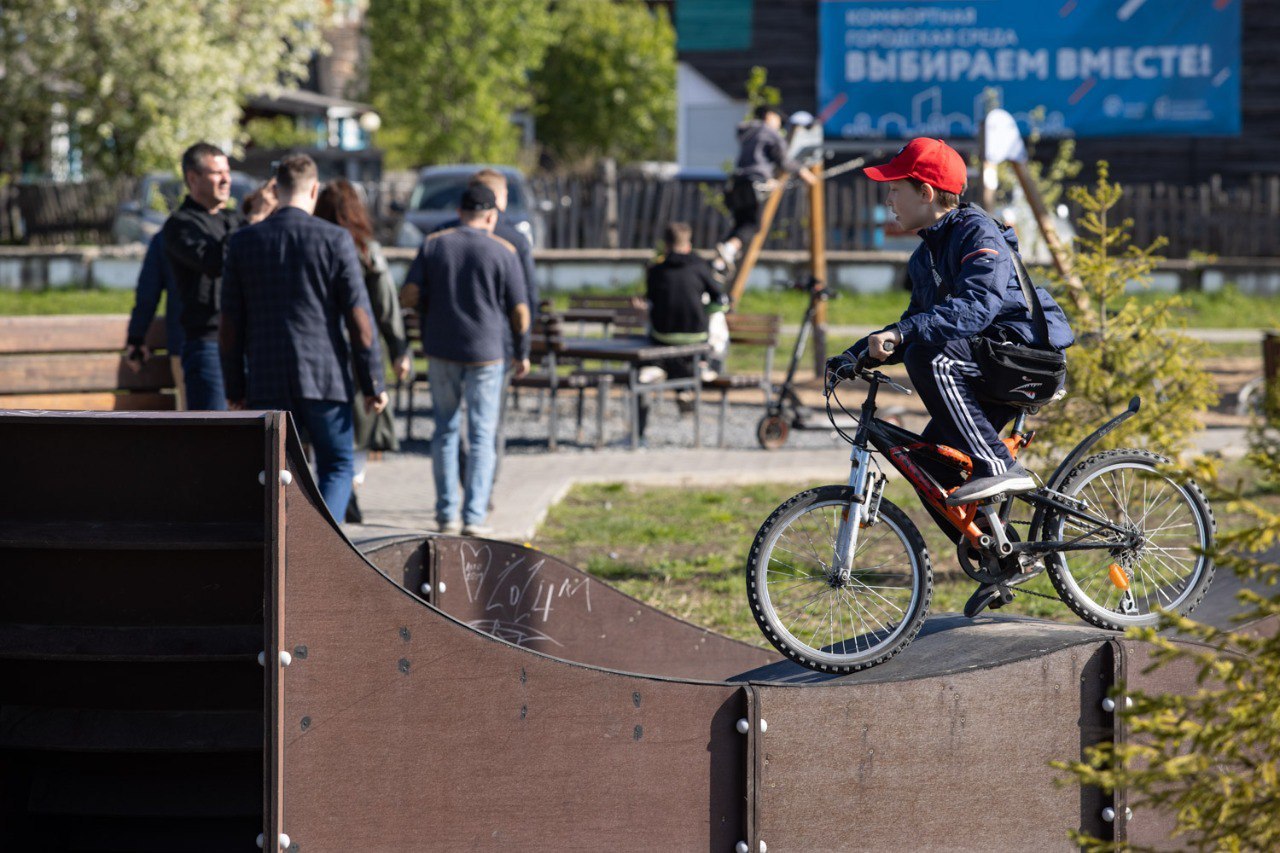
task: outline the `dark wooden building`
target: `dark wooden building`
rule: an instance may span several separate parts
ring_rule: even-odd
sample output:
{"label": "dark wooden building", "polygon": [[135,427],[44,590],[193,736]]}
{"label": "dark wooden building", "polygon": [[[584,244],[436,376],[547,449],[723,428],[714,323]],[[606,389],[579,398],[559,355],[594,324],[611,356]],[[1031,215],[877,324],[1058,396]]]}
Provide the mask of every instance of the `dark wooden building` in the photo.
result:
{"label": "dark wooden building", "polygon": [[[1242,133],[1236,137],[1091,137],[1078,140],[1076,156],[1088,165],[1103,158],[1111,163],[1112,176],[1124,183],[1163,183],[1199,185],[1218,175],[1224,187],[1247,183],[1252,175],[1280,175],[1280,50],[1280,3],[1275,0],[1231,0],[1242,3]],[[741,98],[752,65],[768,68],[769,84],[779,88],[784,109],[816,111],[819,44],[818,11],[821,0],[674,0],[669,4],[680,40],[679,57],[733,98]],[[1056,146],[1042,143],[1038,156],[1051,156]],[[896,148],[894,141],[875,147]]]}

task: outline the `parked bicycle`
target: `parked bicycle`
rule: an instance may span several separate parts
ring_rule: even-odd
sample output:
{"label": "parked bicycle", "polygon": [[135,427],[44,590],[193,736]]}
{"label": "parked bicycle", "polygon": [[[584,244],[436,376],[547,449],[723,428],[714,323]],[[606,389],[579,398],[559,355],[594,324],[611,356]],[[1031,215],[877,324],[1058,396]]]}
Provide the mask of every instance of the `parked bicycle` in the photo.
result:
{"label": "parked bicycle", "polygon": [[[902,474],[934,517],[945,520],[956,531],[958,564],[974,580],[991,588],[985,600],[970,600],[966,616],[1013,601],[1015,587],[1046,570],[1060,599],[1085,621],[1112,631],[1156,623],[1159,609],[1187,614],[1203,599],[1215,570],[1209,554],[1217,526],[1200,487],[1165,470],[1168,459],[1140,448],[1091,452],[1101,439],[1139,411],[1140,398],[1077,445],[1037,490],[951,507],[945,499],[972,472],[969,457],[876,417],[876,397],[881,384],[911,393],[863,361],[849,377],[828,378],[826,409],[834,427],[833,401],[847,415],[834,390],[843,379],[861,378],[870,384],[854,434],[835,429],[852,447],[849,483],[812,488],[787,499],[765,521],[751,546],[746,573],[749,604],[764,635],[779,651],[806,667],[823,672],[850,673],[882,663],[905,648],[916,636],[926,617],[933,591],[932,565],[922,535],[904,511],[883,496],[886,480],[876,453]],[[1015,458],[1033,439],[1022,411],[1005,441]],[[1030,521],[1013,521],[1015,506],[1030,510]]]}

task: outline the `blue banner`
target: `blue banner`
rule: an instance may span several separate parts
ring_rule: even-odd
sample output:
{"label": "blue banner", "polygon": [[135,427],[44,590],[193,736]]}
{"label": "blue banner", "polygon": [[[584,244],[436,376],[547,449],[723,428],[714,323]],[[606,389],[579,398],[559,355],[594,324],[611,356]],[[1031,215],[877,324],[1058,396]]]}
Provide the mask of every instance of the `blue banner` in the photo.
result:
{"label": "blue banner", "polygon": [[819,106],[829,138],[975,137],[989,89],[995,104],[1013,113],[1024,133],[1030,131],[1034,112],[1037,130],[1047,136],[1232,135],[1240,133],[1240,0],[931,0],[822,0],[820,12]]}

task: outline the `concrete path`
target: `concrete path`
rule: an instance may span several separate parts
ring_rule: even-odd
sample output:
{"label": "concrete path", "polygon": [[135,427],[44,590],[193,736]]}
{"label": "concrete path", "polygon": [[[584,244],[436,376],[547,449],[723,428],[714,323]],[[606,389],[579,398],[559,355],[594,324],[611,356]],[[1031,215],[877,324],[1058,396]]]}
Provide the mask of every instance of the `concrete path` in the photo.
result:
{"label": "concrete path", "polygon": [[[742,450],[694,449],[615,450],[509,455],[504,459],[494,494],[494,509],[489,518],[493,538],[522,542],[530,540],[552,506],[577,482],[629,482],[668,485],[712,486],[764,482],[826,483],[846,481],[848,473],[848,448],[842,445],[821,449]],[[434,489],[430,457],[419,453],[386,454],[382,460],[370,463],[359,497],[365,520],[364,525],[343,525],[352,539],[403,530],[434,531]],[[1237,456],[1244,452],[1245,429],[1233,427],[1204,430],[1196,442],[1201,451]]]}

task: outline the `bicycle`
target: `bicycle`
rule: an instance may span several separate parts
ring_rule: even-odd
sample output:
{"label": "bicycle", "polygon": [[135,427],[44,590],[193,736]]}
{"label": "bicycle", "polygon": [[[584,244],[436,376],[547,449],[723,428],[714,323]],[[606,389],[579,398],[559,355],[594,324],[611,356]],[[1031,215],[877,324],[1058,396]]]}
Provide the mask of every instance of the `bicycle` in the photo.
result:
{"label": "bicycle", "polygon": [[[849,376],[828,377],[825,393],[828,416],[835,427],[832,401],[852,417],[834,392],[841,380],[859,378],[870,384],[853,436],[836,427],[837,433],[851,445],[851,471],[847,485],[825,485],[803,491],[782,503],[765,521],[752,544],[746,567],[747,594],[753,615],[769,643],[797,663],[820,672],[849,673],[875,666],[898,654],[916,637],[926,617],[933,590],[932,568],[924,538],[904,511],[882,496],[887,479],[873,453],[879,452],[906,480],[926,507],[956,530],[958,563],[968,576],[983,586],[966,607],[968,617],[1012,602],[1015,587],[1046,570],[1060,599],[1084,621],[1112,631],[1156,623],[1159,608],[1186,614],[1201,602],[1213,577],[1212,547],[1217,524],[1203,492],[1193,481],[1178,479],[1162,470],[1168,459],[1141,449],[1090,452],[1102,438],[1140,410],[1140,398],[1077,445],[1038,489],[952,507],[945,500],[973,469],[968,456],[876,417],[876,397],[881,384],[911,393],[862,360]],[[1022,410],[1004,442],[1015,457],[1033,440]],[[1024,538],[1011,520],[1016,503],[1033,510]]]}

